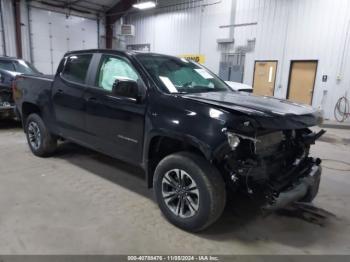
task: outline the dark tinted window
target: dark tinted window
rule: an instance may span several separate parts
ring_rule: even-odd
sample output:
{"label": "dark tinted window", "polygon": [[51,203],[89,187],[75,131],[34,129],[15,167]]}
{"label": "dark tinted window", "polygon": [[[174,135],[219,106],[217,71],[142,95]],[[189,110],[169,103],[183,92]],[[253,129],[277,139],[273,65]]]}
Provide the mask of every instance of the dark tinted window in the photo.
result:
{"label": "dark tinted window", "polygon": [[67,58],[66,64],[62,74],[63,77],[67,80],[78,83],[85,83],[85,80],[92,56],[91,54],[86,54],[82,55],[73,55]]}
{"label": "dark tinted window", "polygon": [[2,60],[2,62],[0,59],[0,69],[11,71],[15,71],[14,65],[12,61],[6,61]]}

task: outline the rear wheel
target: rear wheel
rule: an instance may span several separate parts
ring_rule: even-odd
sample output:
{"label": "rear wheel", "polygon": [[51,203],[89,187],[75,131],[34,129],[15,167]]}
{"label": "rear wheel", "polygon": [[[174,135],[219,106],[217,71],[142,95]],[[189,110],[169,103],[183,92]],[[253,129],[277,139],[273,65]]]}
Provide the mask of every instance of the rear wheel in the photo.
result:
{"label": "rear wheel", "polygon": [[217,220],[221,215],[224,209],[226,201],[226,194],[224,182],[219,172],[205,159],[198,155],[187,152],[182,152],[168,156],[161,161],[156,169],[154,179],[154,188],[157,201],[161,210],[167,219],[175,225],[183,229],[196,232],[205,229]]}
{"label": "rear wheel", "polygon": [[49,131],[40,116],[36,114],[32,114],[27,117],[25,128],[27,139],[29,146],[34,155],[41,157],[45,157],[49,156],[55,152],[57,145],[57,140]]}

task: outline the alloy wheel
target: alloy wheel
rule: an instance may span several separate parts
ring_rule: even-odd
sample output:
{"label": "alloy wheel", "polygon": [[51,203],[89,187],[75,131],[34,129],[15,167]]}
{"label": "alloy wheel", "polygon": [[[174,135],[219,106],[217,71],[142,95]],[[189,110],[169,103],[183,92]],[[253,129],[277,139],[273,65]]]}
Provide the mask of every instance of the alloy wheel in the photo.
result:
{"label": "alloy wheel", "polygon": [[28,126],[28,134],[29,142],[31,146],[34,150],[38,150],[40,148],[41,142],[41,134],[40,129],[37,123],[35,122],[30,122]]}
{"label": "alloy wheel", "polygon": [[199,191],[196,183],[192,177],[188,173],[183,170],[179,169],[172,169],[166,173],[163,177],[162,182],[162,196],[165,202],[166,206],[170,209],[173,214],[182,218],[188,218],[194,216],[198,212],[199,206]]}

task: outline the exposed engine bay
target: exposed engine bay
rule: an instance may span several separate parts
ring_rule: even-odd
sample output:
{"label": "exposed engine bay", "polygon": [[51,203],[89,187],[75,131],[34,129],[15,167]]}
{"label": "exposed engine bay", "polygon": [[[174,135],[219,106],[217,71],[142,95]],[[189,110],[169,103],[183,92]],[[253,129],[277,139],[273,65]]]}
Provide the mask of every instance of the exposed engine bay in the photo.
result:
{"label": "exposed engine bay", "polygon": [[3,88],[4,89],[0,88],[0,118],[10,118],[14,117],[14,105],[13,96],[11,90]]}
{"label": "exposed engine bay", "polygon": [[314,144],[317,139],[323,135],[326,131],[322,130],[318,133],[313,133],[310,129],[306,129],[263,132],[254,136],[244,136],[239,134],[228,132],[229,144],[234,146],[222,151],[220,165],[227,177],[228,183],[232,190],[242,190],[250,195],[255,196],[260,200],[263,199],[266,205],[270,208],[274,209],[294,201],[302,199],[306,201],[311,201],[317,193],[319,184],[321,169],[320,164],[322,160],[309,157],[310,145]]}
{"label": "exposed engine bay", "polygon": [[13,104],[13,102],[12,93],[9,91],[5,89],[1,90],[0,88],[0,105],[2,106],[4,104]]}

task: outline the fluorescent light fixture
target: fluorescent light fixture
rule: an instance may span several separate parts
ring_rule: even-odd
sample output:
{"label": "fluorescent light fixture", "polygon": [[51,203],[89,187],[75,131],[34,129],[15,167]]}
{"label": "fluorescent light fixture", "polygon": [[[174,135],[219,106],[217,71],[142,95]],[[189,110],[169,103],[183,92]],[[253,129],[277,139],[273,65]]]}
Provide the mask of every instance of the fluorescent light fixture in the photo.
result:
{"label": "fluorescent light fixture", "polygon": [[132,6],[135,8],[142,10],[146,9],[155,8],[156,6],[156,2],[152,1],[144,1],[136,3]]}

